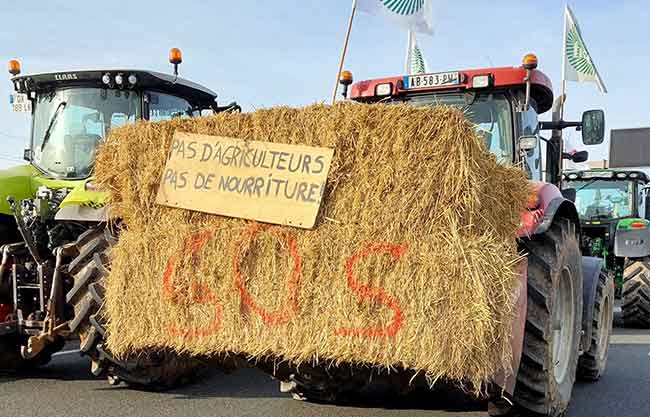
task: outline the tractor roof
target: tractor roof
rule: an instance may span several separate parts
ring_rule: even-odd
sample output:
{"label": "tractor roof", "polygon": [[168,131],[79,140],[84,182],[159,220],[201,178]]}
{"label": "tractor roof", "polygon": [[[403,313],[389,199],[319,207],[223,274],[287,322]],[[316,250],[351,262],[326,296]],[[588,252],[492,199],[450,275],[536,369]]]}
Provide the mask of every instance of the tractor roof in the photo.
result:
{"label": "tractor roof", "polygon": [[595,179],[604,180],[626,180],[637,181],[647,183],[650,181],[646,173],[642,171],[636,170],[612,169],[594,169],[592,170],[572,170],[564,172],[563,176],[565,180],[574,181],[587,181]]}
{"label": "tractor roof", "polygon": [[[214,91],[183,78],[153,71],[124,69],[88,70],[55,72],[15,76],[12,81],[17,92],[46,91],[56,88],[81,86],[86,87],[109,88],[129,90],[153,90],[178,96],[188,99],[192,104],[201,105],[213,105],[217,95]],[[123,79],[122,88],[114,82],[116,75],[122,75]],[[137,80],[135,84],[129,83],[128,78],[131,74],[135,76]],[[103,80],[104,75],[109,75],[110,84],[106,84]]]}
{"label": "tractor roof", "polygon": [[[408,78],[413,76],[399,76],[363,81],[352,84],[350,98],[358,101],[372,101],[387,97],[378,94],[377,87],[389,84],[392,97],[424,93],[454,91],[473,91],[477,92],[504,88],[525,87],[526,70],[522,67],[502,67],[500,68],[490,68],[433,74],[426,74],[434,76],[449,76],[451,73],[453,78],[458,80],[451,85],[433,86],[413,88],[406,88],[409,84]],[[531,94],[538,106],[538,113],[544,113],[552,107],[553,101],[553,92],[551,80],[542,72],[538,70],[531,70],[531,77],[532,86]],[[488,86],[478,88],[474,86],[474,77],[488,76]],[[483,82],[487,77],[482,77]]]}

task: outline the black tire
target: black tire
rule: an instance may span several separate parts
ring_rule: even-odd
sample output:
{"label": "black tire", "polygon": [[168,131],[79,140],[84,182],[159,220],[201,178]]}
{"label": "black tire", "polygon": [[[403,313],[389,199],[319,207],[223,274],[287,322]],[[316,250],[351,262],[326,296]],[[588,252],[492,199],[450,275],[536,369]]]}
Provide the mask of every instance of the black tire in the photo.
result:
{"label": "black tire", "polygon": [[622,315],[625,327],[646,328],[650,328],[650,261],[646,259],[631,262],[625,267],[623,278],[623,287],[622,294],[623,298],[622,311]]}
{"label": "black tire", "polygon": [[600,272],[596,293],[596,298],[594,306],[592,335],[589,349],[579,358],[577,374],[579,378],[586,381],[597,381],[604,372],[606,367],[611,332],[613,325],[614,283],[612,278],[604,272]]}
{"label": "black tire", "polygon": [[[514,392],[514,411],[520,415],[560,416],[564,414],[569,404],[576,375],[580,344],[582,313],[582,268],[581,253],[573,224],[564,219],[558,219],[545,234],[533,237],[524,244],[528,257],[528,299],[523,351]],[[554,327],[554,313],[561,310],[562,305],[566,307],[567,316],[562,320],[557,320],[561,329],[558,333]],[[557,357],[565,359],[556,361],[554,350],[554,342],[557,338],[560,351]],[[562,345],[566,349],[562,355]]]}
{"label": "black tire", "polygon": [[95,376],[106,375],[111,385],[122,381],[134,387],[152,390],[165,390],[189,382],[193,379],[197,371],[204,366],[201,362],[193,358],[180,356],[168,351],[142,352],[133,355],[125,360],[121,360],[112,355],[105,346],[107,318],[104,307],[104,280],[108,276],[109,252],[116,240],[108,229],[98,227],[91,229],[80,236],[76,243],[78,254],[69,264],[68,272],[74,279],[73,286],[66,295],[66,304],[74,306],[75,316],[69,323],[70,330],[80,336],[80,354],[90,356],[93,362],[91,371]]}

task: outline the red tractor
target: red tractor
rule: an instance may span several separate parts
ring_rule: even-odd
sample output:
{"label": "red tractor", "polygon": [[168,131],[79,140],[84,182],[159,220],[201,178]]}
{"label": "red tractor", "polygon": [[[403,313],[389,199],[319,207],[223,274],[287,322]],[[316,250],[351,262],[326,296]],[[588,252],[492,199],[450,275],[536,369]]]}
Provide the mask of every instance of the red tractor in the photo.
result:
{"label": "red tractor", "polygon": [[[352,83],[352,74],[344,71],[341,78],[346,98],[350,86],[350,99],[361,103],[401,103],[417,106],[447,105],[462,108],[476,127],[487,148],[501,164],[521,166],[534,186],[536,194],[523,215],[518,243],[521,253],[527,256],[527,268],[522,268],[517,314],[512,326],[513,376],[495,375],[490,392],[490,410],[492,414],[518,413],[549,416],[560,416],[568,407],[576,377],[594,381],[604,372],[613,317],[614,288],[611,279],[601,271],[601,261],[596,258],[582,257],[580,249],[580,220],[571,195],[563,195],[559,188],[562,158],[584,158],[584,154],[567,154],[563,152],[561,130],[568,127],[581,128],[584,144],[591,145],[602,143],[604,135],[604,113],[599,110],[585,111],[581,122],[564,122],[555,114],[552,122],[539,122],[538,117],[553,108],[554,100],[552,86],[548,77],[537,69],[537,58],[531,54],[525,57],[522,66],[392,77]],[[342,372],[314,367],[277,376],[282,382],[281,387],[299,399],[334,402],[363,390],[370,384],[370,372],[362,369]],[[542,150],[541,142],[546,142],[546,182],[543,181]],[[540,136],[541,130],[553,130],[549,140]],[[398,384],[409,384],[409,378],[404,378]],[[397,379],[391,376],[393,386]]]}

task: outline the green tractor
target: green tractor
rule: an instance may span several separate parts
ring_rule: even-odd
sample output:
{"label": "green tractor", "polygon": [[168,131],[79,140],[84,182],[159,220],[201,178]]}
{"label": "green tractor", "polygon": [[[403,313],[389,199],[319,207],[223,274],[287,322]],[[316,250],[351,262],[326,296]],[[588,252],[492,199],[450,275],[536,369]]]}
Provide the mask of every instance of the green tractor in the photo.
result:
{"label": "green tractor", "polygon": [[564,190],[575,194],[575,202],[580,218],[582,229],[581,249],[584,255],[602,258],[604,262],[604,268],[614,279],[617,297],[622,298],[622,316],[626,326],[650,328],[650,221],[650,202],[647,190],[650,186],[648,177],[644,172],[612,169],[607,170],[569,171],[564,173]]}
{"label": "green tractor", "polygon": [[174,66],[174,75],[150,71],[114,69],[21,75],[18,61],[10,60],[9,67],[15,92],[10,99],[13,110],[31,115],[31,136],[24,157],[28,164],[0,171],[0,370],[18,370],[47,364],[54,353],[62,349],[67,340],[79,338],[80,352],[92,359],[92,374],[106,376],[112,384],[121,381],[140,386],[163,387],[186,379],[197,368],[197,360],[163,352],[144,352],[126,360],[114,358],[105,346],[107,316],[103,311],[104,279],[107,275],[108,251],[116,241],[119,231],[119,222],[109,218],[105,205],[106,194],[97,189],[91,178],[97,148],[112,129],[141,120],[157,121],[240,109],[236,104],[218,107],[215,92],[178,76],[178,65],[182,61],[180,51],[175,48],[170,51],[170,61]]}

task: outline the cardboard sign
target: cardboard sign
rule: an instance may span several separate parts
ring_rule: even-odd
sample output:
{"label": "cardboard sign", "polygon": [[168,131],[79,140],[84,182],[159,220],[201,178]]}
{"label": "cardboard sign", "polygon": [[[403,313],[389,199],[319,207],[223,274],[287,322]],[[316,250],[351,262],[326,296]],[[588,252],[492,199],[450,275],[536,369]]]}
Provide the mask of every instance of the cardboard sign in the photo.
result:
{"label": "cardboard sign", "polygon": [[257,220],[262,222],[306,228],[313,228],[318,213],[333,155],[335,149],[243,140],[232,138],[175,132],[170,155],[164,170],[156,202],[162,205],[233,217]]}

